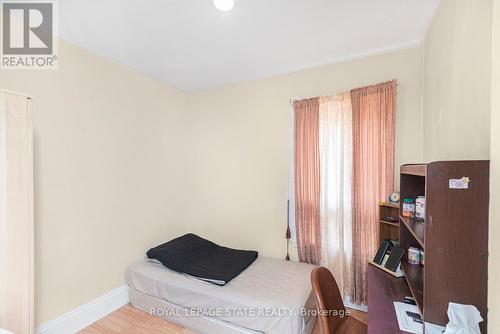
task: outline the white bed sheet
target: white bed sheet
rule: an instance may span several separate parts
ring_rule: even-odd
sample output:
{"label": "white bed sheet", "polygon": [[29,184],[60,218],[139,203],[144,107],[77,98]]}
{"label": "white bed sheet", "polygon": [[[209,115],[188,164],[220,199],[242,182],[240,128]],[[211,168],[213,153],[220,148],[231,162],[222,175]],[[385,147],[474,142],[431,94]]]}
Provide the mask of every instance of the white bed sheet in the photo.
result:
{"label": "white bed sheet", "polygon": [[[308,334],[312,328],[314,318],[303,311],[315,308],[310,281],[310,275],[314,266],[306,264],[262,257],[259,257],[254,263],[237,277],[223,287],[218,286],[169,270],[162,265],[145,260],[135,263],[128,268],[126,274],[126,281],[134,289],[146,295],[152,296],[189,310],[189,314],[182,315],[186,317],[201,315],[208,316],[247,329],[259,332],[273,334]],[[164,310],[154,310],[160,313]]]}

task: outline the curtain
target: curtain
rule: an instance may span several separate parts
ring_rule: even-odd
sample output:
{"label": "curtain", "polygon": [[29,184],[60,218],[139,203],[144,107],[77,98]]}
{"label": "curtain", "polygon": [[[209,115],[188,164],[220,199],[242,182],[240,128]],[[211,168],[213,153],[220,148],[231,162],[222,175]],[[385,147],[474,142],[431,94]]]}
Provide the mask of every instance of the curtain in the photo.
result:
{"label": "curtain", "polygon": [[397,84],[395,80],[388,82],[357,89],[351,91],[351,95],[353,119],[353,168],[352,207],[352,231],[353,255],[351,269],[351,301],[358,304],[367,304],[367,260],[372,258],[376,252],[378,245],[379,225],[377,221],[377,202],[385,199],[388,193],[394,189],[394,170]]}
{"label": "curtain", "polygon": [[296,235],[299,261],[314,264],[319,264],[321,260],[320,227],[320,173],[319,168],[320,164],[319,157],[319,98],[315,98],[294,102],[295,132],[295,140],[294,147],[295,155],[294,159],[295,165],[295,173],[294,177],[295,193]]}
{"label": "curtain", "polygon": [[346,92],[335,96],[320,98],[319,116],[320,128],[319,142],[320,150],[320,221],[321,243],[321,265],[325,266],[333,273],[342,295],[349,294],[350,272],[350,267],[352,255],[352,203],[351,199],[352,183],[352,163],[353,159],[352,144],[352,111],[350,93]]}

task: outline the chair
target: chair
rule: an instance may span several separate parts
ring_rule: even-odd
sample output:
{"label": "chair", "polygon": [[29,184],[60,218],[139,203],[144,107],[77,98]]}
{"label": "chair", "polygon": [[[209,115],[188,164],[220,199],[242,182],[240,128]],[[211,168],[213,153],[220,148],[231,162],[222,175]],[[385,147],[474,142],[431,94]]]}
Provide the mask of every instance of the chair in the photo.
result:
{"label": "chair", "polygon": [[346,310],[342,300],[340,292],[334,277],[328,269],[324,267],[318,267],[313,270],[311,276],[312,285],[314,292],[319,312],[319,317],[321,334],[367,334],[367,325],[350,316],[346,316]]}

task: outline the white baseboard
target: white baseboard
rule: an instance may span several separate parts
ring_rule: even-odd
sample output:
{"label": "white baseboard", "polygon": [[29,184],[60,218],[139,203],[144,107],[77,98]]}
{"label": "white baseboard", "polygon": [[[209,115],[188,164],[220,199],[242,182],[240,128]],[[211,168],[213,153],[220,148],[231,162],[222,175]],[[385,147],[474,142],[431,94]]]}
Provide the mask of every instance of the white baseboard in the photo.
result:
{"label": "white baseboard", "polygon": [[363,304],[355,304],[351,303],[350,298],[349,296],[345,295],[343,301],[345,306],[352,309],[360,311],[367,312],[368,310],[368,309],[367,305]]}
{"label": "white baseboard", "polygon": [[35,334],[73,334],[87,327],[94,322],[104,317],[110,313],[121,307],[129,302],[129,289],[128,285],[123,285],[100,297],[65,314],[55,319],[44,324],[36,329]]}

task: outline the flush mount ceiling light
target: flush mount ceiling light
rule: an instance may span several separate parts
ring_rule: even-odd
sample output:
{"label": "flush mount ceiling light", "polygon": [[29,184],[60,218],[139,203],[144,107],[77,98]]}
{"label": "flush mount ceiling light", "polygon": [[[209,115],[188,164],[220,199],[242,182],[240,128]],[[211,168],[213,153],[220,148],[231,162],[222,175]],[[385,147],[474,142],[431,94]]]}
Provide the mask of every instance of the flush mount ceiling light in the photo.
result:
{"label": "flush mount ceiling light", "polygon": [[232,10],[234,6],[234,0],[213,0],[213,4],[218,10],[226,12]]}

